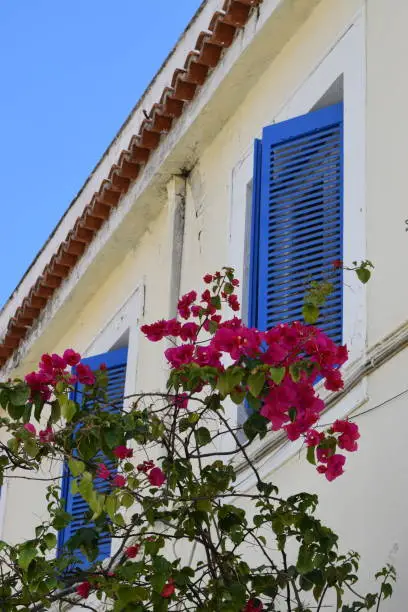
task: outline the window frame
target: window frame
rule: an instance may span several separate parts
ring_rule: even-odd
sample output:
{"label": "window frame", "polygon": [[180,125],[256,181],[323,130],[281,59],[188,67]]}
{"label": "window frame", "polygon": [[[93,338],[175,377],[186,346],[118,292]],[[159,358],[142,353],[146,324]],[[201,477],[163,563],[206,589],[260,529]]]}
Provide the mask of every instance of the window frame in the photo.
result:
{"label": "window frame", "polygon": [[[308,113],[316,108],[336,81],[341,78],[343,83],[343,106],[344,111],[343,190],[343,226],[353,230],[343,232],[343,258],[346,263],[366,258],[365,221],[365,16],[362,10],[355,18],[345,34],[340,35],[336,43],[327,54],[290,97],[278,113],[270,118],[268,124],[280,122]],[[235,268],[237,277],[243,280],[237,294],[244,306],[243,313],[244,321],[248,321],[248,314],[253,306],[249,297],[248,274],[244,275],[249,249],[248,224],[252,225],[252,200],[254,156],[257,152],[257,145],[251,144],[232,169],[232,185],[230,205],[228,259],[228,264]],[[348,344],[350,359],[343,370],[346,378],[365,360],[367,319],[366,310],[366,290],[354,274],[348,273],[344,280],[343,301],[343,343]],[[366,400],[366,383],[363,379],[351,393],[342,399],[327,414],[335,412],[339,417],[344,416]],[[300,447],[292,443],[284,453],[275,452],[277,465],[299,451]],[[226,410],[233,423],[242,423],[243,411],[230,404]],[[327,393],[322,389],[321,394],[323,400]]]}

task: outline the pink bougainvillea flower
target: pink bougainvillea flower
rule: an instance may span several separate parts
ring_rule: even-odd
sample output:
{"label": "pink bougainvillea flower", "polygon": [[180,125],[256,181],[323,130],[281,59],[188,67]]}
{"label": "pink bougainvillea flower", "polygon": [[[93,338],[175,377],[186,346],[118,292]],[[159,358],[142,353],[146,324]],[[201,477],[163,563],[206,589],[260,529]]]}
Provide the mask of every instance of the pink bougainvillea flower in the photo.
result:
{"label": "pink bougainvillea flower", "polygon": [[34,425],[30,423],[26,423],[24,426],[24,429],[31,434],[35,436],[36,434],[36,429]]}
{"label": "pink bougainvillea flower", "polygon": [[263,605],[261,601],[257,599],[250,599],[243,610],[243,612],[262,612],[263,610]]}
{"label": "pink bougainvillea flower", "polygon": [[183,342],[196,340],[199,327],[196,323],[192,322],[188,322],[190,323],[186,323],[182,326],[179,334]]}
{"label": "pink bougainvillea flower", "polygon": [[350,452],[355,452],[358,448],[357,441],[360,437],[359,429],[357,424],[348,421],[336,420],[332,427],[333,432],[342,434],[339,436],[338,443],[339,447]]}
{"label": "pink bougainvillea flower", "polygon": [[213,276],[210,274],[206,274],[203,278],[203,279],[206,284],[210,284],[213,280]]}
{"label": "pink bougainvillea flower", "polygon": [[45,443],[53,442],[55,438],[54,433],[51,427],[49,426],[44,430],[39,431],[39,436],[40,442]]}
{"label": "pink bougainvillea flower", "polygon": [[180,334],[182,326],[180,322],[178,320],[174,318],[169,320],[166,323],[166,335],[169,336],[178,337]]}
{"label": "pink bougainvillea flower", "polygon": [[113,450],[113,454],[118,458],[121,459],[132,458],[133,456],[133,450],[126,447],[126,446],[122,445],[117,447]]}
{"label": "pink bougainvillea flower", "polygon": [[164,319],[156,322],[149,325],[144,325],[140,328],[143,334],[145,334],[149,341],[156,342],[162,340],[166,336],[167,332],[167,323]]}
{"label": "pink bougainvillea flower", "polygon": [[148,479],[151,485],[156,487],[160,487],[165,482],[166,478],[165,474],[163,472],[159,467],[154,467],[150,472],[148,475]]}
{"label": "pink bougainvillea flower", "polygon": [[76,592],[80,597],[85,599],[89,596],[91,589],[91,585],[88,581],[84,581],[75,587]]}
{"label": "pink bougainvillea flower", "polygon": [[63,357],[59,356],[59,355],[55,353],[51,355],[52,365],[54,369],[63,370],[65,369],[67,364]]}
{"label": "pink bougainvillea flower", "polygon": [[318,446],[318,445],[324,438],[325,437],[323,432],[319,432],[316,430],[312,429],[307,432],[305,440],[308,447],[313,447]]}
{"label": "pink bougainvillea flower", "polygon": [[140,545],[137,544],[135,545],[130,546],[124,550],[124,554],[127,558],[131,559],[136,557],[139,552],[140,548]]}
{"label": "pink bougainvillea flower", "polygon": [[325,475],[328,481],[332,481],[344,473],[343,469],[346,459],[343,455],[335,454],[328,458],[327,463],[327,468],[325,472]]}
{"label": "pink bougainvillea flower", "polygon": [[228,296],[228,303],[230,307],[233,311],[239,311],[240,309],[240,304],[236,295],[234,294],[232,294]]}
{"label": "pink bougainvillea flower", "polygon": [[161,592],[161,596],[165,598],[169,598],[173,595],[175,591],[174,581],[171,577],[166,584],[164,586]]}
{"label": "pink bougainvillea flower", "polygon": [[191,310],[190,308],[195,301],[197,297],[197,293],[195,291],[191,291],[180,298],[178,302],[178,311],[181,317],[185,319],[189,318],[191,314]]}
{"label": "pink bougainvillea flower", "polygon": [[173,368],[178,368],[184,364],[191,363],[193,356],[194,350],[194,346],[190,344],[186,345],[182,345],[178,347],[170,348],[165,351],[165,355],[167,359]]}
{"label": "pink bougainvillea flower", "polygon": [[154,465],[153,461],[149,460],[150,461],[145,461],[141,464],[137,465],[137,470],[141,472],[146,473],[154,467]]}
{"label": "pink bougainvillea flower", "polygon": [[342,389],[344,385],[341,374],[339,370],[332,370],[325,373],[325,387],[329,390],[336,392]]}
{"label": "pink bougainvillea flower", "polygon": [[71,366],[75,366],[79,363],[81,359],[81,355],[73,350],[74,349],[66,349],[63,354],[63,359],[67,365]]}
{"label": "pink bougainvillea flower", "polygon": [[318,447],[316,453],[317,458],[319,462],[326,463],[329,459],[334,454],[334,450],[332,448],[324,447]]}
{"label": "pink bougainvillea flower", "polygon": [[335,260],[332,263],[333,268],[338,269],[343,267],[343,261],[339,259]]}
{"label": "pink bougainvillea flower", "polygon": [[182,409],[186,409],[188,406],[189,397],[187,393],[181,393],[179,394],[174,396],[174,406],[177,408]]}
{"label": "pink bougainvillea flower", "polygon": [[120,474],[116,474],[114,477],[112,482],[113,486],[120,488],[125,487],[127,482],[125,477],[124,476]]}
{"label": "pink bougainvillea flower", "polygon": [[90,386],[95,384],[96,379],[94,374],[89,366],[81,363],[76,366],[76,373],[79,383]]}
{"label": "pink bougainvillea flower", "polygon": [[105,480],[109,480],[111,477],[111,473],[110,471],[105,464],[101,463],[98,467],[97,470],[97,477],[102,479]]}

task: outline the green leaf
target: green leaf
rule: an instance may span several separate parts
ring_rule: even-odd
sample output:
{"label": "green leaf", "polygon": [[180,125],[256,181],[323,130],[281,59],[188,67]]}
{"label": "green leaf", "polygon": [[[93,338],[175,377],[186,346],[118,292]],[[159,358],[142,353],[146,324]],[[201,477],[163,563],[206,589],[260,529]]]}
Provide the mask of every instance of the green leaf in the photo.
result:
{"label": "green leaf", "polygon": [[284,377],[286,372],[286,368],[284,367],[273,367],[269,369],[269,373],[272,380],[275,384],[279,385],[282,381]]}
{"label": "green leaf", "polygon": [[263,389],[265,384],[265,372],[257,372],[252,374],[248,377],[247,383],[249,390],[254,397],[258,397]]}
{"label": "green leaf", "polygon": [[319,308],[315,305],[310,303],[304,303],[302,311],[303,317],[306,323],[311,324],[315,324],[319,316],[320,312]]}
{"label": "green leaf", "polygon": [[39,452],[39,448],[34,438],[30,437],[30,438],[25,439],[23,444],[26,452],[30,457],[35,458]]}
{"label": "green leaf", "polygon": [[130,508],[134,503],[134,497],[128,492],[124,492],[121,497],[121,504],[126,508]]}
{"label": "green leaf", "polygon": [[233,389],[230,394],[231,400],[237,405],[239,405],[244,401],[246,393],[243,389],[241,390]]}
{"label": "green leaf", "polygon": [[73,458],[70,458],[68,462],[69,469],[71,473],[74,477],[76,477],[80,475],[84,472],[85,468],[85,464],[81,461]]}
{"label": "green leaf", "polygon": [[207,428],[203,427],[201,427],[195,431],[195,438],[198,446],[201,447],[207,445],[211,440],[211,436],[210,432]]}
{"label": "green leaf", "polygon": [[68,422],[70,422],[76,413],[78,408],[76,403],[65,396],[66,395],[61,395],[60,400],[62,415],[66,420]]}
{"label": "green leaf", "polygon": [[313,465],[316,465],[315,452],[315,447],[311,446],[309,446],[307,450],[307,461]]}
{"label": "green leaf", "polygon": [[44,535],[44,541],[48,549],[51,550],[55,548],[57,543],[57,539],[55,534],[53,533],[48,533]]}
{"label": "green leaf", "polygon": [[15,406],[20,406],[25,405],[28,400],[30,396],[30,391],[29,387],[25,384],[21,384],[12,389],[11,390],[9,396],[10,402]]}
{"label": "green leaf", "polygon": [[21,549],[18,561],[18,565],[24,570],[27,570],[29,565],[33,559],[37,556],[37,550],[33,543],[28,543]]}
{"label": "green leaf", "polygon": [[266,418],[257,412],[253,412],[249,417],[243,426],[244,431],[247,438],[251,441],[259,434],[260,438],[262,438],[266,435],[269,422]]}
{"label": "green leaf", "polygon": [[105,502],[105,509],[109,517],[113,520],[119,506],[119,503],[117,498],[116,495],[110,495],[106,497]]}
{"label": "green leaf", "polygon": [[118,596],[121,602],[126,603],[126,604],[132,602],[139,601],[143,601],[149,599],[149,592],[145,587],[135,586],[131,586],[121,586],[118,591]]}
{"label": "green leaf", "polygon": [[205,512],[211,512],[212,508],[211,500],[209,499],[200,499],[196,501],[196,506],[198,510]]}
{"label": "green leaf", "polygon": [[93,491],[92,475],[88,472],[84,472],[81,480],[78,485],[78,489],[80,494],[83,498],[83,499],[89,503],[92,497]]}
{"label": "green leaf", "polygon": [[366,284],[369,280],[371,276],[371,272],[367,268],[361,267],[356,269],[356,273],[359,280],[364,284]]}
{"label": "green leaf", "polygon": [[10,404],[9,404],[7,408],[8,413],[12,419],[17,420],[21,419],[23,416],[25,410],[25,406],[24,405],[18,406],[14,406]]}

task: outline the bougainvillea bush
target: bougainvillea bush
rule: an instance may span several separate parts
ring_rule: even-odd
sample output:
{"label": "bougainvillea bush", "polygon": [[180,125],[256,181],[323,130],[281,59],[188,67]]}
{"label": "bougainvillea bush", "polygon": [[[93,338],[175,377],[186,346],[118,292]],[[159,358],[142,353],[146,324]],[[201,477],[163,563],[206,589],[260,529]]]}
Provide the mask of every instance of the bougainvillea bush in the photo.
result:
{"label": "bougainvillea bush", "polygon": [[[57,533],[72,522],[60,489],[61,476],[51,480],[46,497],[48,519],[34,528],[31,539],[14,546],[0,541],[0,610],[47,610],[70,602],[89,610],[135,611],[195,610],[229,612],[254,612],[273,610],[290,612],[379,610],[381,601],[391,595],[396,572],[388,565],[377,573],[378,593],[360,594],[358,590],[358,553],[342,551],[336,534],[316,517],[317,496],[301,492],[284,499],[272,482],[263,480],[251,458],[253,442],[282,431],[290,441],[302,439],[311,468],[319,473],[329,488],[344,472],[348,453],[356,452],[360,433],[352,420],[337,420],[325,431],[318,423],[325,406],[317,391],[322,385],[336,393],[343,385],[340,368],[347,359],[347,348],[335,345],[322,331],[310,324],[295,322],[264,331],[246,327],[238,317],[237,280],[229,267],[204,277],[205,289],[199,298],[194,290],[179,299],[177,319],[162,320],[140,328],[150,342],[164,341],[164,352],[169,365],[167,388],[160,393],[134,395],[126,406],[111,403],[107,392],[108,372],[103,363],[93,372],[72,348],[62,354],[42,355],[38,370],[21,379],[0,384],[2,440],[0,462],[2,479],[18,474],[38,479],[40,467],[52,465],[60,475],[64,464],[72,474],[72,493],[80,495],[88,506],[85,522],[56,555]],[[249,416],[243,427],[245,435],[226,415],[224,403],[245,404]],[[256,484],[249,492],[237,484],[237,466],[252,473]],[[322,300],[315,284],[305,302],[306,312],[317,314]],[[111,557],[100,560],[98,541],[109,533],[112,543]],[[82,390],[72,400],[73,385]]]}

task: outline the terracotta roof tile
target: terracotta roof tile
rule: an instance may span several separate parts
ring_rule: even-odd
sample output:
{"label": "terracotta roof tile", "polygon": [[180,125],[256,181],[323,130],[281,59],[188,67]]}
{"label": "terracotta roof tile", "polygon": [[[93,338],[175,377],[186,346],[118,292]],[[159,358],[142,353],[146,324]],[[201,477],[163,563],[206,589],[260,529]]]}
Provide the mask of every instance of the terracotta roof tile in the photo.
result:
{"label": "terracotta roof tile", "polygon": [[188,52],[183,68],[175,69],[170,86],[164,88],[159,101],[153,105],[150,112],[140,126],[139,133],[133,136],[127,149],[121,152],[117,161],[110,169],[109,174],[75,223],[72,229],[51,259],[9,322],[5,336],[0,344],[0,367],[4,365],[27,334],[56,290],[66,278],[93,239],[96,233],[120,202],[122,195],[126,194],[132,183],[139,176],[142,166],[148,163],[150,153],[158,147],[162,138],[172,129],[175,120],[181,116],[188,102],[194,98],[200,86],[204,84],[210,72],[219,62],[224,49],[231,45],[238,29],[243,27],[248,21],[253,7],[262,3],[263,0],[225,0],[222,10],[214,13],[206,31],[202,31],[198,37],[195,49]]}

